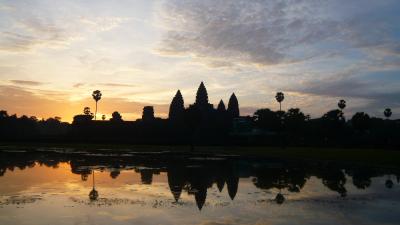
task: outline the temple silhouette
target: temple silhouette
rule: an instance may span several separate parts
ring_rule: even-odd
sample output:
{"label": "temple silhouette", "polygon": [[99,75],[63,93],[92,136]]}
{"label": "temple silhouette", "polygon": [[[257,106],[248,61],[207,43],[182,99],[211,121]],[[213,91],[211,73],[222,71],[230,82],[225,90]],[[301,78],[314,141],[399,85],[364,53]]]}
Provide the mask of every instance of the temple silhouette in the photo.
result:
{"label": "temple silhouette", "polygon": [[185,118],[185,114],[197,114],[197,115],[201,121],[205,122],[213,119],[213,117],[218,117],[218,119],[229,119],[231,120],[240,116],[239,110],[239,106],[238,101],[234,92],[230,97],[227,110],[223,101],[221,98],[216,110],[213,105],[209,103],[207,89],[202,81],[199,86],[196,94],[196,98],[194,103],[189,105],[189,107],[185,110],[184,103],[184,99],[179,89],[172,100],[170,105],[169,116],[169,120],[173,122],[182,122]]}
{"label": "temple silhouette", "polygon": [[[285,111],[281,109],[285,94],[279,91],[275,97],[279,105],[279,111],[274,111],[267,108],[262,108],[255,111],[253,115],[241,116],[239,102],[235,94],[231,94],[227,104],[221,99],[216,106],[210,103],[208,93],[205,85],[202,81],[197,90],[194,103],[185,105],[184,97],[179,89],[174,95],[169,106],[168,118],[157,118],[154,106],[144,106],[141,118],[134,121],[126,121],[118,111],[112,112],[112,117],[107,120],[105,115],[99,116],[100,120],[96,120],[96,112],[92,113],[89,107],[84,107],[83,113],[74,116],[72,124],[61,122],[59,117],[39,120],[35,117],[8,115],[6,111],[0,109],[0,141],[13,142],[37,142],[88,143],[164,145],[188,145],[192,151],[194,146],[209,145],[232,146],[276,146],[283,147],[290,146],[301,147],[305,146],[320,147],[386,148],[391,149],[400,149],[400,119],[390,119],[392,112],[390,108],[382,110],[384,118],[370,117],[367,113],[357,112],[351,118],[346,120],[344,113],[346,106],[346,100],[340,99],[336,109],[329,110],[319,118],[312,118],[304,113],[298,108],[289,108]],[[102,96],[101,91],[95,90],[93,96],[97,106]]]}

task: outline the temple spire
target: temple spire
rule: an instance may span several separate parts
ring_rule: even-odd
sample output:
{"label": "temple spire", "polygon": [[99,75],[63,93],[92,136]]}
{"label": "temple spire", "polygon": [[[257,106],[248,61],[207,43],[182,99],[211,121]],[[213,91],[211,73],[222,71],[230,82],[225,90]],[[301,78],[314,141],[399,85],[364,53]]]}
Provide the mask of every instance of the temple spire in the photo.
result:
{"label": "temple spire", "polygon": [[235,94],[236,93],[232,93],[231,97],[230,97],[228,105],[228,109],[227,110],[231,117],[234,118],[239,117],[240,113],[239,110],[239,106],[237,98]]}
{"label": "temple spire", "polygon": [[225,112],[226,110],[225,104],[224,103],[222,99],[221,99],[218,105],[217,110],[219,112]]}
{"label": "temple spire", "polygon": [[183,117],[184,110],[184,101],[181,93],[180,90],[178,90],[171,103],[169,113],[169,119],[174,120],[178,119]]}
{"label": "temple spire", "polygon": [[200,106],[204,106],[209,104],[208,98],[208,94],[205,86],[203,82],[202,81],[197,91],[196,97],[196,101],[195,104]]}

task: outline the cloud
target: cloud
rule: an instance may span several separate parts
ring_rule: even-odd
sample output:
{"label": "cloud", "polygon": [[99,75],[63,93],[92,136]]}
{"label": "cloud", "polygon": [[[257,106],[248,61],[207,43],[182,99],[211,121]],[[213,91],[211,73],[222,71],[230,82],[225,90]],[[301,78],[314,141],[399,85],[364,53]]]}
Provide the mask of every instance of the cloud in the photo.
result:
{"label": "cloud", "polygon": [[32,49],[38,46],[43,46],[55,48],[65,47],[69,45],[73,40],[79,39],[79,33],[76,32],[67,28],[66,25],[59,25],[52,21],[46,21],[38,17],[28,17],[30,18],[19,19],[13,20],[13,26],[9,27],[10,28],[4,27],[1,28],[2,38],[0,38],[0,50],[15,52],[27,51]]}
{"label": "cloud", "polygon": [[[158,52],[169,55],[191,55],[198,59],[209,59],[208,65],[212,66],[238,64],[274,65],[305,61],[320,56],[332,54],[350,48],[363,50],[373,48],[389,50],[397,54],[400,48],[395,33],[398,27],[391,16],[381,16],[391,7],[400,5],[395,2],[391,1],[380,4],[372,1],[355,1],[350,3],[346,1],[295,1],[291,0],[271,1],[264,0],[248,1],[235,0],[231,1],[215,0],[193,1],[172,0],[163,2],[159,15],[159,19],[166,29]],[[358,7],[361,3],[364,7]],[[346,6],[354,11],[348,10]]]}
{"label": "cloud", "polygon": [[117,27],[122,23],[130,20],[130,18],[118,17],[97,17],[91,18],[85,17],[81,17],[79,21],[84,25],[87,25],[93,29],[100,31],[108,31],[113,29]]}
{"label": "cloud", "polygon": [[17,6],[24,9],[20,11],[12,11],[14,10],[5,11],[5,16],[0,18],[5,18],[6,23],[0,23],[0,50],[11,52],[22,52],[29,51],[37,47],[58,48],[65,48],[75,41],[84,39],[93,33],[109,31],[117,27],[121,24],[129,20],[129,18],[113,16],[80,16],[79,13],[71,12],[68,14],[62,13],[61,9],[55,8],[53,13],[48,12],[50,5],[44,8],[34,5],[28,5],[33,10],[27,11],[23,10],[28,6]]}
{"label": "cloud", "polygon": [[74,85],[73,83],[73,88],[79,88],[85,85],[85,83],[75,83]]}
{"label": "cloud", "polygon": [[99,85],[111,87],[136,87],[136,85],[127,84],[117,83],[99,83]]}
{"label": "cloud", "polygon": [[11,83],[18,85],[36,86],[39,86],[44,84],[46,83],[36,81],[24,80],[10,80]]}
{"label": "cloud", "polygon": [[86,86],[95,86],[112,87],[110,88],[117,87],[123,88],[126,87],[128,88],[133,87],[137,87],[137,85],[128,84],[124,83],[80,83],[82,82],[73,84],[74,89],[75,88],[78,88]]}

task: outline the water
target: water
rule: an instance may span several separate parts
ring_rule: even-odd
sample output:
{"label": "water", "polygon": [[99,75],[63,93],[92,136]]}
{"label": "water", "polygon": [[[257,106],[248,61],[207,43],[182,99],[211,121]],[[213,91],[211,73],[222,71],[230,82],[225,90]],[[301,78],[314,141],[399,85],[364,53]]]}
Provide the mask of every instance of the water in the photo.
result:
{"label": "water", "polygon": [[247,158],[223,155],[186,155],[182,153],[173,153],[159,152],[151,154],[144,154],[126,151],[122,155],[105,151],[101,154],[86,152],[74,153],[61,149],[52,149],[52,151],[28,152],[0,152],[0,225],[39,224],[162,224],[225,225],[232,224],[249,224],[260,225],[283,224],[400,224],[400,199],[399,170],[330,162],[320,162],[258,158]]}

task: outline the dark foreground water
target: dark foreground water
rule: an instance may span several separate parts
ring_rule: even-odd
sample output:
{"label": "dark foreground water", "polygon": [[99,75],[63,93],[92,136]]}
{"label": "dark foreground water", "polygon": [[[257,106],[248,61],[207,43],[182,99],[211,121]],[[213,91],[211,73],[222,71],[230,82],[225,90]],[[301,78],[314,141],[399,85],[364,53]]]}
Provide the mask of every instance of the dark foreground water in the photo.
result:
{"label": "dark foreground water", "polygon": [[155,152],[146,154],[127,151],[122,154],[117,154],[105,151],[101,154],[88,152],[68,152],[68,149],[43,149],[39,152],[0,152],[0,225],[41,224],[106,224],[179,224],[210,225],[247,224],[251,225],[294,224],[400,224],[400,196],[399,171],[395,169],[326,162],[294,161],[263,158],[247,158],[223,155],[186,155],[182,153]]}

